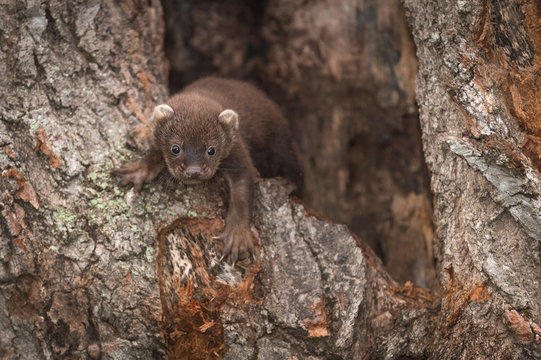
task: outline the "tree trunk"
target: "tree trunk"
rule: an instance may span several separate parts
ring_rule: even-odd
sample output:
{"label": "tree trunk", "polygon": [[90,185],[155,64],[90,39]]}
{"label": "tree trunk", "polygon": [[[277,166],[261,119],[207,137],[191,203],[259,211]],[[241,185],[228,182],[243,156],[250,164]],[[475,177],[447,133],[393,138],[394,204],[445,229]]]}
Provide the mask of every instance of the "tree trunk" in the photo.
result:
{"label": "tree trunk", "polygon": [[[110,177],[108,170],[144,148],[152,106],[166,99],[162,9],[157,1],[112,3],[93,1],[10,4],[1,7],[0,162],[2,169],[0,188],[0,357],[9,359],[88,358],[272,359],[541,358],[541,254],[539,156],[540,13],[536,3],[461,1],[420,2],[404,1],[420,59],[417,89],[425,154],[431,177],[437,235],[430,243],[430,213],[422,187],[401,186],[397,176],[382,189],[399,189],[385,213],[399,224],[382,232],[396,235],[409,228],[419,249],[421,268],[429,272],[432,252],[437,261],[439,289],[433,292],[395,283],[370,248],[343,225],[330,223],[305,208],[301,201],[289,198],[290,184],[275,178],[257,183],[253,230],[258,245],[254,264],[244,261],[233,267],[219,259],[220,243],[211,238],[222,230],[226,195],[223,178],[195,187],[180,186],[165,175],[137,195]],[[370,53],[364,45],[378,29],[389,29],[400,17],[396,1],[337,5],[334,1],[294,2],[267,1],[262,7],[230,0],[225,2],[180,3],[181,15],[202,32],[181,33],[206,61],[200,63],[224,74],[265,79],[272,94],[290,90],[282,101],[295,126],[307,126],[309,136],[329,135],[312,142],[301,136],[298,148],[311,152],[323,143],[332,151],[303,162],[314,179],[318,165],[337,179],[311,183],[321,193],[325,183],[340,185],[340,176],[327,168],[360,145],[342,148],[329,134],[345,136],[359,124],[355,138],[362,143],[363,126],[375,125],[379,116],[390,117],[367,133],[377,138],[409,126],[406,86],[398,80],[408,75],[382,65],[381,95],[373,95],[359,83],[371,77],[361,66]],[[188,64],[195,59],[189,47],[175,47],[176,54]],[[337,202],[347,197],[339,185],[323,197]],[[390,64],[408,54],[406,50],[389,57]],[[398,84],[401,101],[389,103]],[[353,119],[367,111],[371,114],[358,123]],[[412,57],[398,61],[407,69]],[[409,174],[423,172],[417,166]],[[202,36],[212,30],[216,37]]]}
{"label": "tree trunk", "polygon": [[419,67],[417,82],[417,96],[420,109],[425,157],[430,171],[438,238],[434,245],[437,254],[441,296],[437,330],[430,338],[432,356],[444,358],[541,358],[541,333],[538,325],[541,321],[541,184],[539,179],[541,146],[539,139],[541,132],[541,54],[540,9],[537,1],[453,1],[425,2],[405,0],[408,18],[416,42]]}
{"label": "tree trunk", "polygon": [[138,198],[118,187],[107,171],[130,152],[125,150],[126,136],[132,129],[137,138],[153,104],[166,100],[166,63],[162,47],[164,28],[161,6],[157,1],[128,1],[120,3],[90,0],[73,2],[57,1],[4,2],[0,9],[1,24],[0,35],[0,89],[0,162],[2,169],[0,188],[1,233],[0,252],[0,358],[12,359],[73,358],[123,358],[149,358],[165,356],[160,326],[160,306],[155,270],[155,237],[157,220],[165,221],[172,218],[173,201],[150,194]]}

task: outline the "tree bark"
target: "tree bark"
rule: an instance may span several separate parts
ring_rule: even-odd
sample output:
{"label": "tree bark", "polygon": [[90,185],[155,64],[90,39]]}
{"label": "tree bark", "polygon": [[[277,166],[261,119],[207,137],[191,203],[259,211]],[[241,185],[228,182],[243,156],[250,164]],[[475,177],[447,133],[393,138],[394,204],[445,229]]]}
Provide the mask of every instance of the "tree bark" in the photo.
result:
{"label": "tree bark", "polygon": [[133,128],[133,139],[139,136],[154,103],[166,100],[166,63],[162,47],[164,28],[161,6],[157,1],[127,1],[120,3],[93,0],[72,2],[54,1],[3,2],[0,8],[0,74],[0,161],[2,173],[0,187],[0,357],[7,359],[78,358],[128,358],[149,358],[165,356],[160,326],[160,306],[155,271],[155,236],[157,219],[164,221],[172,218],[173,201],[150,194],[139,197],[118,187],[107,171],[130,152],[125,150],[126,136]]}
{"label": "tree bark", "polygon": [[[255,263],[242,262],[233,267],[219,259],[220,243],[212,239],[223,228],[225,185],[221,177],[198,187],[185,187],[164,176],[138,194],[119,186],[108,170],[144,148],[152,105],[166,100],[166,68],[162,45],[164,26],[159,2],[112,2],[86,1],[77,2],[19,3],[0,6],[1,24],[0,162],[2,169],[0,188],[0,357],[9,359],[90,358],[272,359],[541,358],[541,289],[539,143],[539,74],[541,41],[537,3],[464,1],[404,2],[417,47],[419,70],[417,89],[424,149],[431,178],[438,235],[430,245],[437,261],[439,291],[421,290],[408,283],[399,287],[367,245],[342,225],[334,224],[308,211],[300,201],[289,198],[290,185],[279,179],[261,180],[257,185],[252,231],[258,245]],[[316,108],[317,123],[343,133],[340,121],[358,115],[354,96],[341,103],[340,81],[348,81],[350,58],[340,58],[342,43],[335,43],[320,54],[324,67],[291,66],[313,57],[290,58],[311,44],[311,37],[326,34],[336,41],[356,23],[365,8],[348,3],[327,19],[319,19],[331,2],[275,2],[267,5],[249,25],[266,29],[269,44],[278,30],[288,42],[267,48],[269,64],[252,65],[279,90],[286,88],[304,96],[337,96],[336,109]],[[195,44],[222,47],[234,69],[250,56],[235,58],[243,43],[212,42]],[[313,75],[327,80],[324,95],[316,94],[316,81],[305,89],[299,86]],[[209,18],[208,25],[219,33],[223,19],[232,20],[231,12],[224,17]],[[299,104],[300,118],[312,108],[306,97]],[[305,22],[323,26],[319,32],[298,28]],[[387,132],[402,112],[396,108]],[[393,206],[400,211],[405,205],[397,200]],[[282,82],[293,73],[292,86]],[[328,19],[347,19],[331,26]],[[343,38],[355,44],[356,36]]]}
{"label": "tree bark", "polygon": [[[393,323],[404,325],[411,318],[426,314],[431,297],[427,291],[415,289],[410,285],[399,287],[384,271],[381,262],[366,245],[353,235],[345,225],[332,224],[309,213],[300,202],[288,198],[288,183],[273,179],[260,181],[257,187],[254,228],[258,241],[257,255],[254,264],[240,263],[234,268],[218,260],[219,244],[208,240],[223,227],[223,221],[215,218],[205,219],[181,219],[159,232],[158,275],[165,319],[166,339],[172,358],[208,359],[220,356],[226,359],[361,359],[375,355],[381,337],[393,329]],[[397,326],[404,332],[405,327]]]}
{"label": "tree bark", "polygon": [[541,207],[539,170],[541,98],[540,77],[541,51],[540,10],[536,1],[455,1],[425,2],[405,0],[405,5],[417,48],[419,71],[417,79],[417,96],[420,109],[425,157],[430,171],[438,238],[435,244],[441,290],[441,306],[439,310],[437,332],[431,336],[431,355],[444,358],[541,358],[541,333],[538,325],[541,320]]}

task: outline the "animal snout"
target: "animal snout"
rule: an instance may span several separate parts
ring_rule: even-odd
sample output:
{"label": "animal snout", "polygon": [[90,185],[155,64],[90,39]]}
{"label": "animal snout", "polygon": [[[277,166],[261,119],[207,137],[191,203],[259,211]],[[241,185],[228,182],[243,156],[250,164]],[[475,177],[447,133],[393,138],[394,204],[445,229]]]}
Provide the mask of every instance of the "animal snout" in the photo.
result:
{"label": "animal snout", "polygon": [[199,166],[188,166],[184,171],[184,176],[188,178],[197,178],[202,176],[202,168]]}

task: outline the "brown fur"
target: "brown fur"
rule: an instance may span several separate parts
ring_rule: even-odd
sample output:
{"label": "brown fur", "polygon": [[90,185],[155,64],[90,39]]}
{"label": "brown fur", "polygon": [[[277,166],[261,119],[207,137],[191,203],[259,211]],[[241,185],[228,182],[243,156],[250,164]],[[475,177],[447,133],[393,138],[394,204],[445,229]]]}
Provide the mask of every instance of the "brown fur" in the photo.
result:
{"label": "brown fur", "polygon": [[[287,121],[281,114],[277,106],[255,87],[241,81],[213,78],[205,78],[190,85],[169,100],[168,104],[173,110],[172,114],[158,118],[154,125],[153,147],[145,159],[139,162],[127,164],[112,172],[121,176],[123,184],[134,183],[135,190],[140,190],[144,182],[149,182],[166,166],[171,174],[185,183],[193,183],[210,179],[218,170],[223,173],[228,182],[230,198],[225,231],[218,237],[224,240],[224,255],[230,255],[232,262],[236,261],[239,254],[248,251],[253,252],[253,243],[249,226],[251,215],[254,179],[257,173],[254,166],[264,178],[280,175],[293,180],[299,187],[302,180],[298,166],[290,144],[290,135]],[[238,130],[235,123],[219,120],[219,116],[225,109],[230,109],[238,114]],[[180,150],[177,155],[171,151],[176,145]],[[211,147],[215,150],[215,154],[208,155]]]}

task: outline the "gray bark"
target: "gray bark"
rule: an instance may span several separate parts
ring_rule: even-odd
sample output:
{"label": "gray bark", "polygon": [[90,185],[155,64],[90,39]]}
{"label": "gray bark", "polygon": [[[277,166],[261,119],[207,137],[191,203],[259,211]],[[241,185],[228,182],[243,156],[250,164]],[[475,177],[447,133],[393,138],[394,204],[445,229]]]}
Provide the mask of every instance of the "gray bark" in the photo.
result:
{"label": "gray bark", "polygon": [[[308,213],[299,202],[288,199],[287,183],[276,180],[260,181],[257,188],[254,228],[259,244],[256,261],[252,264],[242,263],[233,268],[229,264],[219,261],[219,244],[208,240],[223,226],[223,221],[215,219],[182,219],[159,233],[158,275],[166,320],[168,347],[173,358],[210,358],[222,349],[223,359],[263,359],[306,358],[315,359],[364,358],[358,338],[362,338],[362,347],[375,345],[376,337],[391,326],[391,309],[402,307],[407,301],[394,294],[401,291],[382,269],[381,263],[366,246],[361,244],[344,225],[331,224]],[[404,309],[411,316],[425,311]]]}
{"label": "gray bark", "polygon": [[118,187],[107,171],[130,152],[125,149],[126,135],[144,123],[152,104],[166,99],[166,70],[162,42],[164,28],[160,4],[156,1],[105,2],[91,0],[74,2],[54,1],[3,2],[0,8],[0,89],[0,164],[2,173],[0,185],[0,357],[8,359],[81,358],[103,354],[103,358],[151,358],[165,353],[160,326],[160,306],[155,271],[155,244],[156,222],[173,218],[174,201],[151,193],[138,197]]}
{"label": "gray bark", "polygon": [[[186,187],[165,177],[147,186],[140,195],[119,186],[107,171],[144,148],[151,108],[166,98],[162,10],[158,2],[50,2],[10,3],[1,7],[0,56],[2,96],[0,100],[0,238],[0,357],[9,359],[88,358],[116,359],[183,358],[269,359],[528,358],[541,358],[540,259],[540,184],[536,154],[539,67],[539,40],[534,3],[426,2],[405,1],[419,59],[418,96],[425,153],[434,193],[437,237],[427,248],[433,248],[441,288],[433,292],[394,282],[368,246],[342,225],[331,223],[307,211],[302,203],[289,197],[289,184],[277,179],[259,181],[252,229],[258,245],[255,263],[242,262],[233,267],[217,258],[221,244],[211,238],[221,232],[226,208],[223,178],[198,187]],[[314,3],[287,4],[274,1],[267,27],[279,19],[305,19],[302,14],[312,14],[308,23],[320,24]],[[347,59],[332,60],[332,50],[321,54],[330,77],[345,79]],[[355,116],[354,98],[336,109],[338,118]],[[290,38],[304,21],[284,23],[285,38]],[[309,40],[283,44],[286,53],[295,54]],[[304,81],[317,68],[290,67]],[[262,74],[281,62],[279,45],[269,53],[277,55]],[[317,117],[332,118],[332,113],[319,108]],[[284,77],[276,76],[278,89]],[[303,113],[309,104],[300,102]],[[334,90],[339,82],[329,81]]]}
{"label": "gray bark", "polygon": [[[540,58],[539,11],[534,2],[505,1],[501,2],[468,1],[423,2],[406,0],[405,5],[416,44],[419,63],[417,91],[426,161],[430,169],[438,236],[434,246],[437,252],[440,284],[442,293],[439,332],[433,341],[433,356],[456,358],[541,358],[541,335],[538,324],[541,320],[541,209],[539,165],[533,148],[539,150],[539,144],[529,147],[526,140],[539,135],[539,64]],[[459,342],[460,347],[446,346]]]}

